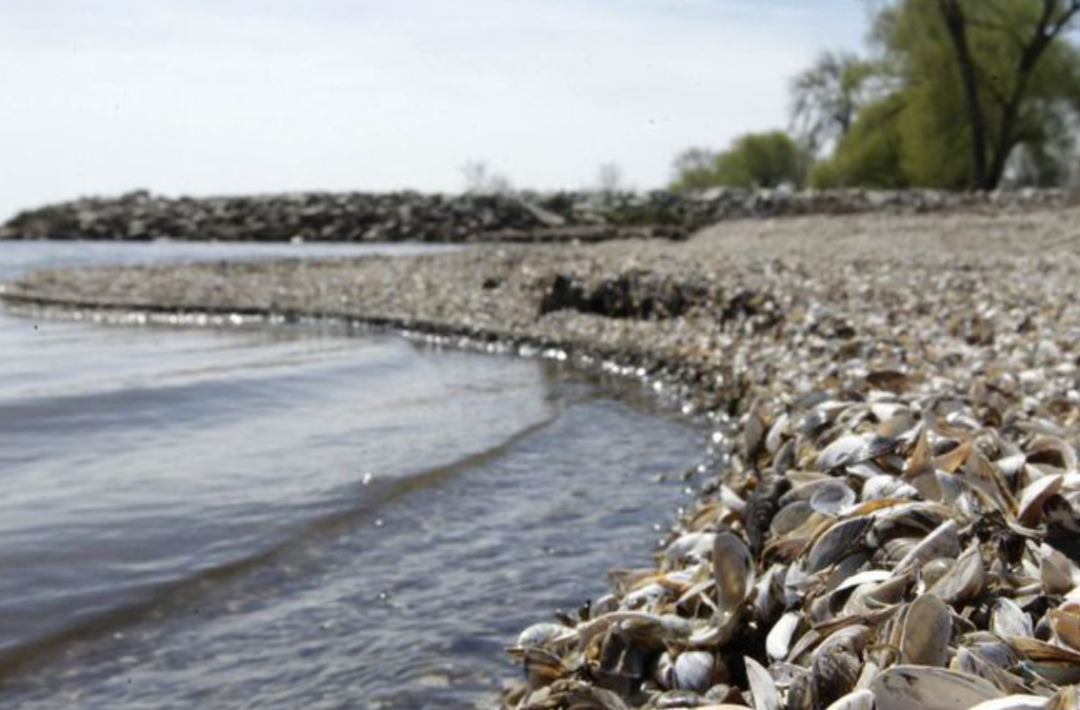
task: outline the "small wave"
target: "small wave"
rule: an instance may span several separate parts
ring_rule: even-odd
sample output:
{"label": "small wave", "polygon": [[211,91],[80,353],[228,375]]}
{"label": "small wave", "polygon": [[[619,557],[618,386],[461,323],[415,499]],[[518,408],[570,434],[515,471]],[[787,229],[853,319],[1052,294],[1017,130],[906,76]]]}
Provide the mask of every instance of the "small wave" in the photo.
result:
{"label": "small wave", "polygon": [[0,687],[9,684],[21,674],[62,654],[74,644],[104,638],[151,620],[157,623],[171,614],[182,613],[227,583],[283,562],[292,555],[322,541],[354,529],[360,524],[374,517],[387,505],[417,492],[440,487],[453,478],[487,465],[505,455],[508,451],[552,425],[560,417],[557,413],[523,428],[493,447],[463,457],[449,464],[421,471],[410,476],[375,482],[363,488],[363,495],[353,506],[322,515],[292,529],[288,537],[251,555],[211,567],[200,569],[185,577],[153,587],[143,592],[140,599],[79,619],[60,629],[0,651]]}

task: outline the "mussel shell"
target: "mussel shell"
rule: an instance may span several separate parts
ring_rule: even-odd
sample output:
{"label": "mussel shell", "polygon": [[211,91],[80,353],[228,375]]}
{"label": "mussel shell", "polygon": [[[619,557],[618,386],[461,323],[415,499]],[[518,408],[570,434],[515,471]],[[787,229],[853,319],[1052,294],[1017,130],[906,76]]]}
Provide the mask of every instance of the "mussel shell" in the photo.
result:
{"label": "mussel shell", "polygon": [[836,517],[856,502],[857,498],[855,493],[843,480],[835,479],[824,482],[816,487],[809,501],[809,505],[814,511],[827,516]]}
{"label": "mussel shell", "polygon": [[815,677],[818,701],[822,704],[831,704],[852,691],[860,675],[861,665],[857,656],[844,650],[837,650],[832,652],[822,653],[815,653],[812,668]]}
{"label": "mussel shell", "polygon": [[996,600],[991,610],[990,630],[1002,638],[1019,637],[1034,638],[1034,626],[1031,619],[1015,601],[1007,598],[1001,598]]}
{"label": "mussel shell", "polygon": [[868,516],[863,516],[841,521],[833,525],[815,542],[810,551],[807,561],[806,568],[808,572],[813,573],[837,563],[846,556],[866,543],[866,535],[873,523],[873,519]]}
{"label": "mussel shell", "polygon": [[969,674],[937,668],[898,665],[886,670],[873,681],[871,688],[876,700],[876,710],[966,710],[980,703],[1001,698],[1004,694],[987,680]]}
{"label": "mussel shell", "polygon": [[766,636],[766,653],[772,661],[780,661],[785,659],[789,654],[793,640],[802,620],[801,614],[797,612],[788,612],[781,617]]}
{"label": "mussel shell", "polygon": [[977,541],[963,552],[952,567],[928,590],[953,606],[957,606],[978,596],[981,592],[985,583],[985,568]]}
{"label": "mussel shell", "polygon": [[874,696],[872,692],[868,690],[856,690],[840,698],[828,706],[827,710],[873,710],[875,702]]}
{"label": "mussel shell", "polygon": [[938,597],[932,594],[925,594],[918,597],[908,608],[904,623],[901,647],[901,663],[912,665],[944,667],[948,661],[949,653],[949,646],[952,636],[952,614],[948,606]]}
{"label": "mussel shell", "polygon": [[755,710],[781,710],[780,698],[775,682],[767,670],[752,658],[744,658],[747,678],[751,694],[753,698]]}
{"label": "mussel shell", "polygon": [[848,435],[835,440],[819,453],[816,462],[816,468],[820,471],[827,471],[844,466],[854,464],[873,459],[891,452],[897,446],[897,441],[888,437],[873,435],[864,436],[856,435]]}
{"label": "mussel shell", "polygon": [[704,693],[712,686],[716,671],[717,659],[712,653],[701,651],[689,651],[679,654],[674,660],[668,680],[672,689],[693,691],[699,693]]}

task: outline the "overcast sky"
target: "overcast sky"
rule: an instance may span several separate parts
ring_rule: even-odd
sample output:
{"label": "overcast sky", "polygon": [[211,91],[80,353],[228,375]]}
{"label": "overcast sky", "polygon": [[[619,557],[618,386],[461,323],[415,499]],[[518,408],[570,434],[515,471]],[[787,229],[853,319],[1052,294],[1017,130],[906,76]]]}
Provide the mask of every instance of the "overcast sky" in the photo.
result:
{"label": "overcast sky", "polygon": [[863,0],[396,0],[0,0],[0,106],[0,218],[47,201],[145,188],[165,194],[213,194],[318,189],[459,191],[464,185],[462,165],[483,160],[523,188],[581,187],[595,183],[599,164],[615,161],[635,188],[657,187],[668,181],[673,154],[690,145],[718,146],[742,132],[786,125],[787,80],[824,48],[859,48],[866,22]]}

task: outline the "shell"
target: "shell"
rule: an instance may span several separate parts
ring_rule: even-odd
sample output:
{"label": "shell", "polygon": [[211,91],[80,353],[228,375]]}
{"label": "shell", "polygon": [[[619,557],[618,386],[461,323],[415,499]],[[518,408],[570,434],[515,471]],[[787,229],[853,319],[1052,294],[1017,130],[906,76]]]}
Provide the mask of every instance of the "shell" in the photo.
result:
{"label": "shell", "polygon": [[675,658],[670,675],[670,687],[679,690],[688,690],[703,693],[712,686],[717,664],[717,658],[711,653],[699,651],[689,651],[680,654]]}
{"label": "shell", "polygon": [[665,562],[669,568],[683,563],[707,560],[714,547],[716,535],[712,533],[690,532],[679,537],[666,547],[664,552]]}
{"label": "shell", "polygon": [[1030,672],[1050,682],[1061,685],[1080,683],[1080,653],[1071,649],[1055,646],[1035,639],[1021,638],[1013,638],[1008,641],[1026,659],[1022,665]]}
{"label": "shell", "polygon": [[902,480],[890,475],[878,475],[869,479],[864,483],[861,495],[862,501],[885,499],[915,498],[919,495],[917,489]]}
{"label": "shell", "polygon": [[982,590],[985,582],[985,571],[978,543],[973,543],[929,590],[930,594],[935,594],[951,605],[957,606],[978,596]]}
{"label": "shell", "polygon": [[837,563],[845,556],[864,544],[865,536],[874,521],[869,517],[857,517],[838,522],[830,527],[813,545],[807,559],[807,571],[812,573]]}
{"label": "shell", "polygon": [[875,701],[873,693],[868,690],[856,690],[840,698],[830,705],[826,710],[873,710]]}
{"label": "shell", "polygon": [[960,543],[957,523],[950,519],[941,524],[919,543],[899,561],[895,568],[896,571],[903,571],[915,565],[920,566],[926,562],[939,557],[957,557],[960,552]]}
{"label": "shell", "polygon": [[817,696],[820,703],[826,703],[830,704],[851,692],[854,688],[860,674],[861,665],[857,656],[845,650],[839,649],[829,652],[823,652],[819,649],[814,655],[812,668],[816,682]]}
{"label": "shell", "polygon": [[754,701],[754,710],[781,710],[779,695],[774,681],[765,668],[751,658],[745,658],[746,673],[750,691]]}
{"label": "shell", "polygon": [[1014,694],[1003,698],[985,701],[974,706],[969,710],[1045,710],[1050,700],[1040,696]]}
{"label": "shell", "polygon": [[839,515],[856,502],[857,498],[856,494],[847,484],[840,480],[830,480],[817,487],[809,501],[809,505],[814,511],[827,516],[834,517]]}
{"label": "shell", "polygon": [[1015,637],[1034,638],[1034,627],[1030,618],[1015,601],[1007,598],[1000,598],[994,604],[991,611],[990,631],[1004,638]]}
{"label": "shell", "polygon": [[1080,705],[1080,692],[1075,685],[1060,689],[1049,701],[1043,710],[1077,710]]}
{"label": "shell", "polygon": [[754,562],[752,554],[746,543],[738,535],[728,532],[717,535],[714,542],[713,561],[713,571],[717,592],[717,610],[715,635],[710,637],[712,644],[723,644],[734,633],[741,619],[744,607],[753,590],[754,580]]}
{"label": "shell", "polygon": [[896,440],[876,435],[866,436],[853,435],[840,438],[833,442],[818,454],[815,467],[820,471],[826,471],[876,458],[890,452],[896,445]]}
{"label": "shell", "polygon": [[967,674],[943,669],[901,665],[889,668],[875,679],[871,687],[876,700],[876,710],[967,710],[983,702],[1000,699],[1004,695],[993,684],[981,678]]}
{"label": "shell", "polygon": [[572,640],[576,641],[577,635],[575,631],[559,624],[549,623],[538,623],[527,628],[518,635],[515,646],[522,649],[529,648],[544,648],[561,644]]}
{"label": "shell", "polygon": [[1068,601],[1048,613],[1054,634],[1058,641],[1063,645],[1076,651],[1080,651],[1080,602]]}
{"label": "shell", "polygon": [[901,662],[905,664],[942,667],[948,662],[949,646],[952,636],[952,615],[947,605],[938,597],[933,594],[926,594],[917,598],[908,608],[903,628],[903,635],[901,645]]}
{"label": "shell", "polygon": [[1019,504],[1018,521],[1023,525],[1030,526],[1038,524],[1041,518],[1043,504],[1061,490],[1064,479],[1062,475],[1051,475],[1042,477],[1025,487],[1021,495]]}
{"label": "shell", "polygon": [[785,659],[790,651],[792,641],[802,619],[801,613],[789,612],[782,616],[770,631],[766,638],[766,648],[767,654],[772,661],[779,661]]}
{"label": "shell", "polygon": [[1040,555],[1040,579],[1045,593],[1052,595],[1065,595],[1080,585],[1080,569],[1066,556],[1057,550],[1044,543],[1039,547]]}

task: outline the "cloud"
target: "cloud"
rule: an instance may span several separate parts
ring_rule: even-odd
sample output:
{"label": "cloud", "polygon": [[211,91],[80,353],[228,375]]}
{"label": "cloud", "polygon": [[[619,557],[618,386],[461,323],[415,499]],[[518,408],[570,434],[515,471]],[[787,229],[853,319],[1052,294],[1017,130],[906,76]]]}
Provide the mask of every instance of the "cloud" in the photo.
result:
{"label": "cloud", "polygon": [[486,160],[525,187],[576,187],[593,180],[599,163],[616,160],[640,188],[663,184],[674,152],[690,144],[720,144],[742,131],[784,124],[787,79],[824,46],[854,46],[862,19],[858,0],[811,3],[762,3],[692,0],[418,0],[402,3],[333,0],[178,2],[40,0],[13,8],[0,30],[0,61],[17,69],[0,77],[6,110],[0,113],[0,215],[49,200],[142,187],[169,193],[229,193],[299,189],[394,189],[455,190],[461,186],[460,167],[468,160]]}

